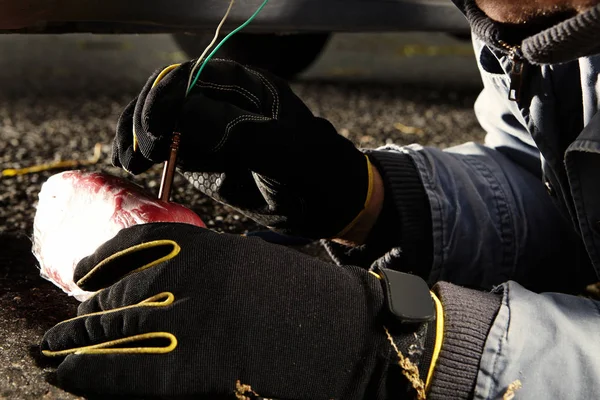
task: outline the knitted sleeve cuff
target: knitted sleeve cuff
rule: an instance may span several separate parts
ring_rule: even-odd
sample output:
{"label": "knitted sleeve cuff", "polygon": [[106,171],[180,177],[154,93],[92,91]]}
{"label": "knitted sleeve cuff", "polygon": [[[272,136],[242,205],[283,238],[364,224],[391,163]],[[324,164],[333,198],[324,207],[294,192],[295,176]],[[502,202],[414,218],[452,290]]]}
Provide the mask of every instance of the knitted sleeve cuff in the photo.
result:
{"label": "knitted sleeve cuff", "polygon": [[489,332],[501,305],[502,295],[472,290],[443,282],[435,285],[433,290],[439,298],[443,306],[444,314],[444,331],[441,351],[435,367],[428,398],[433,400],[442,399],[471,399],[478,373],[480,361]]}
{"label": "knitted sleeve cuff", "polygon": [[367,152],[373,163],[378,169],[383,178],[386,195],[393,204],[394,210],[400,223],[397,229],[400,242],[401,255],[398,264],[394,268],[420,276],[427,280],[433,263],[433,245],[430,203],[415,163],[409,155],[395,151],[376,150]]}

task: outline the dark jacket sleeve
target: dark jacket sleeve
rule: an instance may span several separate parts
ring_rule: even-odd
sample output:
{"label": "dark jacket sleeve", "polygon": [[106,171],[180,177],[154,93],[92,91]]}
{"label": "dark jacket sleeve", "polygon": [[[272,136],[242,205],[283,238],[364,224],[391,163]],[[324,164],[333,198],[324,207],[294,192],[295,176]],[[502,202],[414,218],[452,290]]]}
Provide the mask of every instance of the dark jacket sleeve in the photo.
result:
{"label": "dark jacket sleeve", "polygon": [[[446,281],[466,286],[489,289],[509,280],[515,280],[534,291],[576,291],[581,283],[572,258],[574,243],[573,230],[564,219],[546,191],[540,179],[514,160],[493,147],[475,143],[467,143],[445,150],[415,145],[402,147],[389,146],[369,152],[374,164],[380,171],[385,182],[385,200],[384,210],[365,244],[358,248],[349,248],[330,242],[324,244],[337,263],[359,265],[366,268],[380,266],[417,274],[432,283]],[[572,264],[571,270],[563,267]]]}

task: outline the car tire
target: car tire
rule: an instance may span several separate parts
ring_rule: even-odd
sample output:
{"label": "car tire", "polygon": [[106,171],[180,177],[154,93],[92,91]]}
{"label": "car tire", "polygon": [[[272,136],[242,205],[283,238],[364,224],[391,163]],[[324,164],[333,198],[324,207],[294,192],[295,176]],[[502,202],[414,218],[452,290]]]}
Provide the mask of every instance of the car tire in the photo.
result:
{"label": "car tire", "polygon": [[[309,67],[319,56],[329,40],[330,33],[288,34],[287,35],[271,34],[238,34],[231,37],[220,49],[214,57],[232,59],[246,65],[267,70],[280,77],[288,80],[292,80]],[[174,38],[179,47],[190,58],[198,58],[215,35],[209,34],[188,35],[184,34],[175,34]]]}

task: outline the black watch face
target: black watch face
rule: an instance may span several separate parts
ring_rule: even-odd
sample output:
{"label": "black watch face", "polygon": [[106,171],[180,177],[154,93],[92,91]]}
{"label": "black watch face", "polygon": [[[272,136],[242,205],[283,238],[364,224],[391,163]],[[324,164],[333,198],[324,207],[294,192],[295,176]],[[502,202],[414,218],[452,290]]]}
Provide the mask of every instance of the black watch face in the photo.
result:
{"label": "black watch face", "polygon": [[379,272],[383,280],[386,294],[386,299],[389,312],[402,323],[418,323],[432,321],[435,317],[435,312],[434,303],[427,284],[421,277],[387,269],[380,269]]}

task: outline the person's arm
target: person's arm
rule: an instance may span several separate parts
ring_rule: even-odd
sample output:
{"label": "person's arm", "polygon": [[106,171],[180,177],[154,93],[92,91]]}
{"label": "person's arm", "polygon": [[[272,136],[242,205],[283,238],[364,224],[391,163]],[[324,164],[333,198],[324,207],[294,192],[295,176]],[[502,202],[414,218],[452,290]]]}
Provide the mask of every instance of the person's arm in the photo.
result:
{"label": "person's arm", "polygon": [[[510,110],[502,107],[502,101],[495,101],[495,94],[487,87],[478,100],[476,111],[482,125],[488,133],[485,145],[470,143],[444,150],[428,147],[413,146],[403,147],[391,146],[367,152],[383,178],[384,206],[374,227],[361,246],[350,246],[330,241],[324,243],[337,263],[350,263],[368,267],[375,264],[418,274],[433,283],[442,280],[486,288],[490,288],[508,279],[514,279],[536,290],[570,290],[576,285],[577,263],[571,255],[580,253],[582,246],[573,229],[562,216],[547,193],[540,176],[540,159],[538,151],[526,141],[529,135]],[[569,272],[562,267],[568,263],[571,267]]]}

